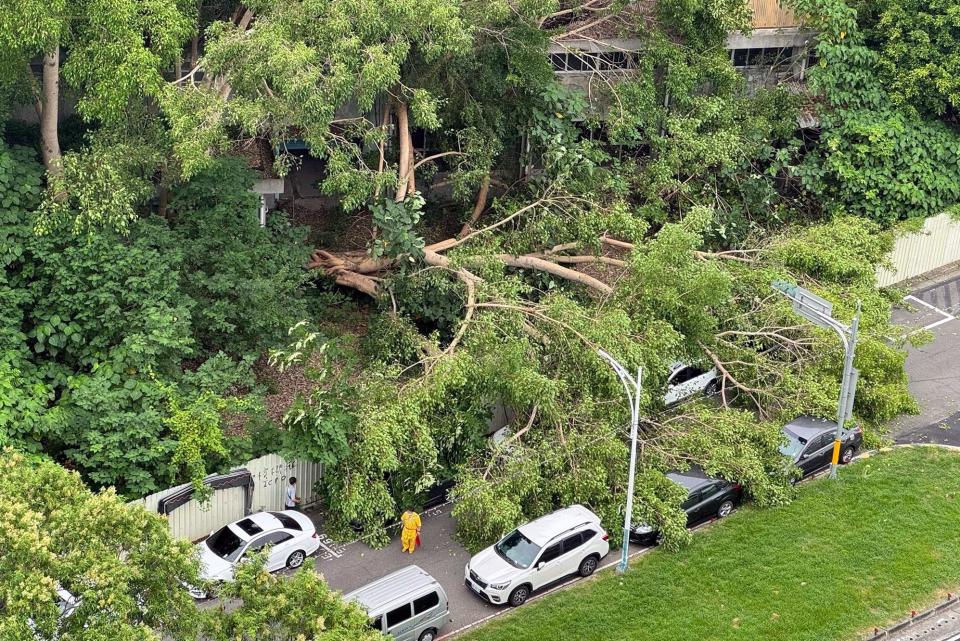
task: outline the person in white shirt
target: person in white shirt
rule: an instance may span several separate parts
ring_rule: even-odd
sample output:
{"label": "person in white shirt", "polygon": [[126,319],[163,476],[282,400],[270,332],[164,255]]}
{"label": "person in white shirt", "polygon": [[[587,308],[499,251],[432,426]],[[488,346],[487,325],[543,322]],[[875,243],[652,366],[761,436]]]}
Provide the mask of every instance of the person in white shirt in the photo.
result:
{"label": "person in white shirt", "polygon": [[285,501],[285,509],[290,510],[300,510],[299,506],[301,502],[301,497],[297,496],[296,489],[297,480],[296,477],[290,477],[288,486],[286,490]]}

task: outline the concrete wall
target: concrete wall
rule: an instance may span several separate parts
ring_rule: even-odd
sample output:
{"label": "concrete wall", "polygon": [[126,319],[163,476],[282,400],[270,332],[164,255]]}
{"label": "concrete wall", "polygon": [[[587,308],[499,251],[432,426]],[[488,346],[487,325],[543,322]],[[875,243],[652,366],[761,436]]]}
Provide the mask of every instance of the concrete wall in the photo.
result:
{"label": "concrete wall", "polygon": [[898,238],[889,258],[893,269],[879,268],[877,274],[877,286],[889,286],[934,270],[938,268],[960,260],[960,224],[947,213],[926,219],[922,231],[904,235]]}

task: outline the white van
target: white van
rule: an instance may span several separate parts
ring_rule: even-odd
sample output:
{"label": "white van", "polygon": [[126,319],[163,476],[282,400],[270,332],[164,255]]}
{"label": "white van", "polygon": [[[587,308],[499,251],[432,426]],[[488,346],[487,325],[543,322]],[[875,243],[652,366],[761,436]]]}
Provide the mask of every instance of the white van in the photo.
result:
{"label": "white van", "polygon": [[370,617],[371,627],[390,636],[397,641],[434,641],[445,626],[451,621],[447,596],[441,585],[429,574],[416,565],[411,565],[381,578],[348,594],[343,598],[357,603],[367,611]]}

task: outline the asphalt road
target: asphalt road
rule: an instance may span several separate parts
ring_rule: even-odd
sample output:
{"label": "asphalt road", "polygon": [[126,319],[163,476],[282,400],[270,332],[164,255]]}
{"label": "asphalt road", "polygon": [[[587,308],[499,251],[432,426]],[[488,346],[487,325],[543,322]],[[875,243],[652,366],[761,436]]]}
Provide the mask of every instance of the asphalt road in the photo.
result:
{"label": "asphalt road", "polygon": [[[375,550],[361,540],[339,545],[321,533],[322,545],[316,556],[316,571],[324,575],[332,588],[346,593],[410,564],[416,564],[431,574],[444,588],[448,596],[452,622],[443,632],[442,639],[506,613],[510,608],[493,606],[474,595],[464,584],[464,567],[471,555],[454,537],[455,524],[450,514],[451,504],[446,504],[422,513],[421,546],[414,554],[402,553],[398,534],[394,536],[389,546]],[[550,592],[582,580],[577,577],[563,581],[546,591],[533,594],[530,602]],[[619,561],[619,550],[613,550],[601,563],[601,567],[610,567]],[[651,549],[643,546],[631,546],[631,554],[635,556]],[[323,530],[318,516],[310,514],[318,525],[318,530]]]}
{"label": "asphalt road", "polygon": [[904,301],[907,308],[895,310],[894,321],[905,326],[929,331],[933,336],[932,341],[918,348],[908,348],[908,356],[905,367],[908,376],[910,389],[919,402],[921,415],[900,417],[891,424],[891,434],[897,443],[932,443],[960,445],[960,318],[960,267],[939,277],[934,280],[918,283]]}

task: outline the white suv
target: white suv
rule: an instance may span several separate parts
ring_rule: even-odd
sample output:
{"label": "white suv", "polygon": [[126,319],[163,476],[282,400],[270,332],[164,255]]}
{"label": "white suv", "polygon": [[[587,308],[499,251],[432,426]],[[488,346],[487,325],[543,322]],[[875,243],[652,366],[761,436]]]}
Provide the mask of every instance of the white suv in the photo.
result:
{"label": "white suv", "polygon": [[548,514],[516,529],[494,545],[487,548],[472,557],[465,567],[465,584],[479,596],[494,604],[522,605],[532,592],[575,573],[585,577],[593,573],[598,566],[599,560],[609,552],[608,534],[600,524],[600,519],[588,509],[580,505],[574,505]]}

